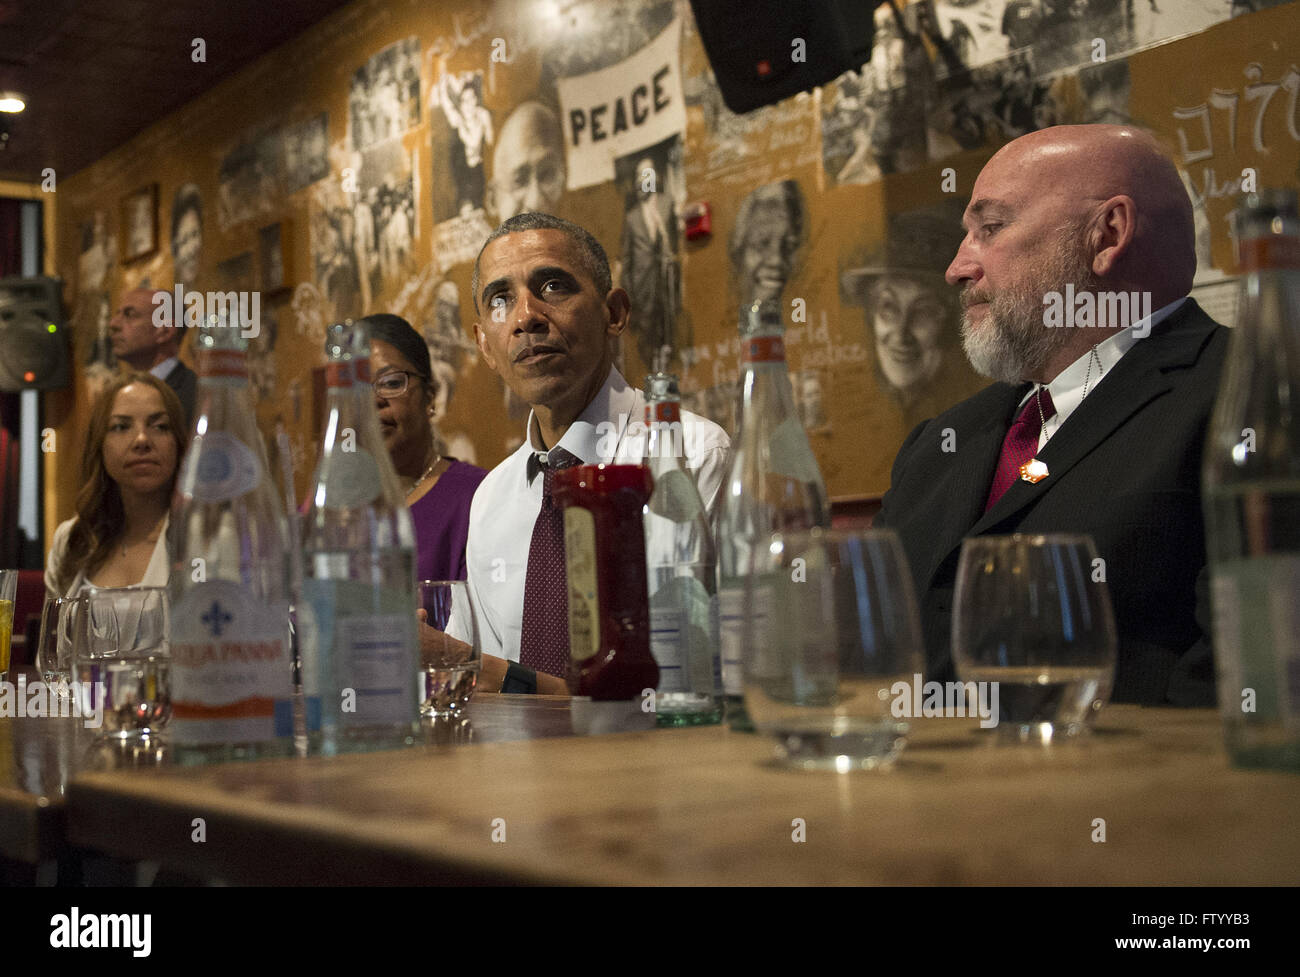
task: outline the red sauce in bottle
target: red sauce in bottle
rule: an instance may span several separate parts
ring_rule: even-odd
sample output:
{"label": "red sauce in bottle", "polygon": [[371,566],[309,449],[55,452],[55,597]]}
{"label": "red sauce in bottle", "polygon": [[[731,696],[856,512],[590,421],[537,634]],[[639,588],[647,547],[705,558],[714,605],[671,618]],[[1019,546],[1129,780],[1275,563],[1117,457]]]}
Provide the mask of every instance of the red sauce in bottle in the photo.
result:
{"label": "red sauce in bottle", "polygon": [[639,465],[600,465],[579,465],[556,473],[552,489],[555,502],[564,510],[567,578],[569,587],[570,665],[568,683],[572,694],[599,700],[623,700],[639,698],[644,690],[658,687],[658,668],[650,649],[648,596],[642,511],[650,496],[653,481],[648,469]]}

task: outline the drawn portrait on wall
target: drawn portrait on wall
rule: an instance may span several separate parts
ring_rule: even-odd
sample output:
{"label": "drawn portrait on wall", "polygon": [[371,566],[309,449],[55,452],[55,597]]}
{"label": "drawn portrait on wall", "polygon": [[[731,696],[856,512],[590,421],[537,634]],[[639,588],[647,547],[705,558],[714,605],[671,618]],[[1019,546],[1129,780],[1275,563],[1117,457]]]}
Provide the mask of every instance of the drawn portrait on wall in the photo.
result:
{"label": "drawn portrait on wall", "polygon": [[197,283],[199,266],[202,248],[203,224],[201,194],[197,184],[187,183],[180,186],[174,194],[171,211],[171,227],[170,246],[173,259],[173,277],[176,282],[191,287]]}
{"label": "drawn portrait on wall", "polygon": [[863,264],[846,269],[841,276],[842,297],[846,304],[862,307],[878,382],[906,412],[923,403],[936,406],[955,402],[978,386],[961,350],[959,290],[947,284],[944,275],[963,238],[960,221],[965,202],[951,202],[894,216],[889,221],[886,243]]}
{"label": "drawn portrait on wall", "polygon": [[730,237],[728,249],[732,284],[742,306],[761,300],[780,300],[795,268],[795,261],[805,237],[806,207],[803,194],[797,182],[787,179],[758,187],[746,196],[740,206]]}
{"label": "drawn portrait on wall", "polygon": [[562,128],[554,111],[541,101],[529,100],[516,107],[502,124],[492,157],[492,173],[487,192],[487,209],[499,223],[519,213],[538,211],[552,213],[565,188],[566,178]]}
{"label": "drawn portrait on wall", "polygon": [[486,189],[485,158],[494,140],[492,116],[483,103],[483,77],[480,71],[453,74],[446,71],[444,61],[434,82],[431,93],[431,103],[439,108],[449,130],[448,159],[455,199],[452,213],[434,216],[436,221],[454,216],[468,217],[472,212],[483,208]]}
{"label": "drawn portrait on wall", "polygon": [[328,147],[328,115],[324,112],[284,131],[283,136],[284,167],[287,192],[292,194],[326,177],[329,172]]}
{"label": "drawn portrait on wall", "polygon": [[349,107],[348,122],[351,150],[361,151],[402,134],[420,121],[419,43],[416,37],[408,37],[379,51],[353,73],[349,89]]}
{"label": "drawn portrait on wall", "polygon": [[621,250],[621,286],[628,291],[632,303],[628,331],[634,339],[643,366],[649,371],[661,365],[657,359],[665,346],[675,351],[690,343],[689,337],[680,334],[681,289],[680,244],[677,198],[682,182],[680,164],[680,136],[674,136],[654,146],[615,161],[616,183],[625,195]]}

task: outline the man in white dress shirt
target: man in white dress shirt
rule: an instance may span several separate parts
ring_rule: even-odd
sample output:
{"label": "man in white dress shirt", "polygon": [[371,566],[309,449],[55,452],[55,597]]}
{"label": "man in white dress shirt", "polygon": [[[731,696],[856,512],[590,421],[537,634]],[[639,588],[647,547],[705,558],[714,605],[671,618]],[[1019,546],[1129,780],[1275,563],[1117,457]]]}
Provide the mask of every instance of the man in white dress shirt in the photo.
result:
{"label": "man in white dress shirt", "polygon": [[[537,581],[537,566],[529,577],[529,553],[536,552],[542,530],[547,464],[640,463],[635,426],[644,421],[645,399],[614,367],[611,342],[627,325],[631,303],[625,290],[613,287],[607,258],[601,245],[579,225],[541,213],[524,213],[507,220],[487,239],[474,268],[475,335],[484,360],[531,409],[524,444],[484,478],[472,502],[467,557],[469,584],[476,608],[484,658],[483,686],[494,691],[503,679],[506,691],[566,692],[561,673],[526,667],[537,627],[525,627],[527,590]],[[726,474],[730,439],[716,423],[682,410],[685,459],[710,510]]]}

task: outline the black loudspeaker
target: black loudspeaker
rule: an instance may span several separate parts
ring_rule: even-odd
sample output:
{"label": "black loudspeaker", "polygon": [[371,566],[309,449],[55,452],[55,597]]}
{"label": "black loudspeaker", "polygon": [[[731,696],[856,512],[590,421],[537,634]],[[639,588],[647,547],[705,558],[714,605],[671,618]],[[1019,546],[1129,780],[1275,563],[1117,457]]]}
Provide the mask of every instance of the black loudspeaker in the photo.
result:
{"label": "black loudspeaker", "polygon": [[0,277],[0,391],[15,392],[27,389],[62,389],[70,383],[70,360],[68,339],[61,315],[61,280],[44,277]]}
{"label": "black loudspeaker", "polygon": [[858,68],[871,59],[875,10],[883,0],[794,0],[757,4],[741,0],[690,0],[696,23],[726,105],[734,112],[741,114],[831,81],[848,70]]}

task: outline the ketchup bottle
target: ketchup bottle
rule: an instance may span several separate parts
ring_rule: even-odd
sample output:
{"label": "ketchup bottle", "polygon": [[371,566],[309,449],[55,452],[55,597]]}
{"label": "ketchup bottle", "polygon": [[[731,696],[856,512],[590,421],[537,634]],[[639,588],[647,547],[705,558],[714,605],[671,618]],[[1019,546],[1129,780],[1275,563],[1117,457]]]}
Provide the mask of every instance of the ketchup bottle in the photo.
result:
{"label": "ketchup bottle", "polygon": [[644,690],[657,688],[659,670],[651,652],[643,520],[643,508],[649,498],[654,480],[644,465],[579,465],[555,473],[552,489],[554,499],[564,512],[566,564],[569,593],[570,664],[568,682],[572,694],[599,700],[626,700],[640,697]]}

